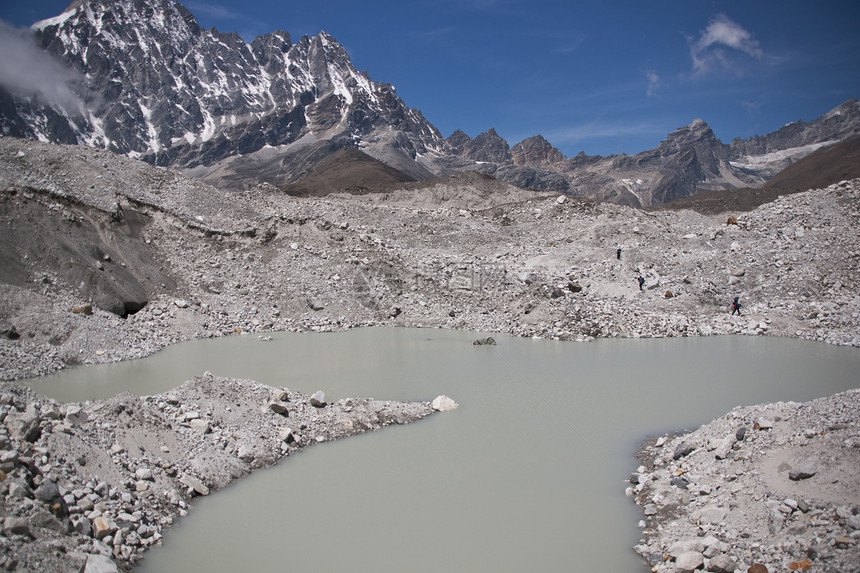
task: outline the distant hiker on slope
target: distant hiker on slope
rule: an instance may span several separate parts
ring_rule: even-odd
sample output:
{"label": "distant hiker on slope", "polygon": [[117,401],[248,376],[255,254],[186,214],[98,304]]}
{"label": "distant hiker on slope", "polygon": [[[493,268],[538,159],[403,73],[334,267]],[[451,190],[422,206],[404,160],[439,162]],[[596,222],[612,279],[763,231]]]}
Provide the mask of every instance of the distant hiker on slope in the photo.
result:
{"label": "distant hiker on slope", "polygon": [[640,274],[638,277],[639,290],[641,291],[643,290],[643,286],[645,282],[645,280]]}
{"label": "distant hiker on slope", "polygon": [[620,260],[621,258],[621,254],[622,250],[623,249],[619,248],[617,250],[617,259]]}
{"label": "distant hiker on slope", "polygon": [[739,302],[739,297],[734,297],[734,299],[732,305],[732,313],[730,314],[734,315],[736,311],[739,317],[740,315],[741,317],[741,312],[740,310],[741,306]]}

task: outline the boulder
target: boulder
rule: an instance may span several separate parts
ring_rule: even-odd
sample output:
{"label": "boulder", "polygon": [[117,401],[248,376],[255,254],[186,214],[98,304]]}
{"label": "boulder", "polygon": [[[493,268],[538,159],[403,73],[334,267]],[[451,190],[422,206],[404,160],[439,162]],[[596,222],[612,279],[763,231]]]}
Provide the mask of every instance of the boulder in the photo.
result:
{"label": "boulder", "polygon": [[242,443],[238,450],[237,456],[243,461],[247,463],[253,462],[256,456],[253,447]]}
{"label": "boulder", "polygon": [[685,457],[692,453],[696,448],[695,446],[682,442],[675,449],[673,455],[673,459],[677,460],[683,457]]}
{"label": "boulder", "polygon": [[17,412],[9,412],[5,419],[5,423],[8,430],[12,437],[18,440],[33,443],[37,440],[41,434],[40,424],[41,418],[34,405],[31,403],[23,413]]}
{"label": "boulder", "polygon": [[208,487],[195,477],[188,474],[183,473],[179,478],[180,483],[181,483],[200,495],[208,495],[210,491]]}
{"label": "boulder", "polygon": [[678,541],[669,546],[668,552],[671,556],[676,558],[680,556],[681,554],[689,552],[695,552],[702,553],[705,549],[705,544],[701,538],[694,538],[692,539],[686,539]]}
{"label": "boulder", "polygon": [[65,420],[72,425],[80,425],[84,423],[88,420],[88,414],[79,405],[71,404],[67,406],[65,414]]}
{"label": "boulder", "polygon": [[720,442],[715,451],[715,459],[725,459],[728,455],[737,440],[736,434],[732,434],[727,436]]}
{"label": "boulder", "polygon": [[517,277],[523,283],[528,285],[537,282],[539,278],[537,274],[533,272],[527,271],[522,272],[518,273]]}
{"label": "boulder", "polygon": [[269,410],[277,414],[283,415],[287,415],[288,413],[287,407],[283,404],[279,402],[269,402]]}
{"label": "boulder", "polygon": [[92,304],[84,304],[82,305],[78,305],[71,307],[70,311],[75,314],[92,315],[93,313],[93,308]]}
{"label": "boulder", "polygon": [[449,397],[445,395],[440,395],[433,400],[431,405],[435,411],[445,412],[453,410],[459,407],[459,404]]}
{"label": "boulder", "polygon": [[474,340],[472,344],[475,345],[493,345],[497,344],[493,337],[487,337],[483,338]]}
{"label": "boulder", "polygon": [[35,497],[43,502],[50,503],[60,499],[61,497],[58,485],[53,481],[49,479],[44,479],[34,492]]}
{"label": "boulder", "polygon": [[3,523],[3,530],[6,534],[23,535],[29,536],[30,534],[29,524],[26,518],[13,516],[7,516]]}
{"label": "boulder", "polygon": [[704,562],[704,558],[702,554],[696,551],[690,551],[683,553],[676,558],[675,566],[677,571],[686,572],[691,572],[702,566]]}
{"label": "boulder", "polygon": [[295,436],[293,432],[292,428],[287,427],[279,429],[279,436],[282,441],[288,444],[295,441]]}
{"label": "boulder", "polygon": [[325,395],[323,391],[317,391],[311,396],[310,401],[311,405],[315,407],[320,408],[326,406]]}
{"label": "boulder", "polygon": [[101,555],[96,555],[90,554],[87,558],[86,564],[83,570],[83,573],[118,573],[118,568],[115,562],[107,556]]}
{"label": "boulder", "polygon": [[108,517],[103,515],[95,518],[92,523],[92,535],[97,540],[101,540],[110,535],[114,535],[117,530],[117,525]]}
{"label": "boulder", "polygon": [[789,471],[789,478],[794,481],[811,478],[817,473],[817,460],[814,456],[805,460]]}
{"label": "boulder", "polygon": [[208,434],[211,430],[209,422],[206,420],[201,419],[197,418],[199,419],[194,419],[189,422],[189,426],[194,430],[201,434]]}
{"label": "boulder", "polygon": [[708,564],[706,570],[713,573],[733,573],[737,568],[737,563],[725,554],[721,554],[711,558]]}
{"label": "boulder", "polygon": [[135,472],[135,476],[137,480],[153,481],[154,479],[152,470],[149,468],[144,467],[138,468]]}

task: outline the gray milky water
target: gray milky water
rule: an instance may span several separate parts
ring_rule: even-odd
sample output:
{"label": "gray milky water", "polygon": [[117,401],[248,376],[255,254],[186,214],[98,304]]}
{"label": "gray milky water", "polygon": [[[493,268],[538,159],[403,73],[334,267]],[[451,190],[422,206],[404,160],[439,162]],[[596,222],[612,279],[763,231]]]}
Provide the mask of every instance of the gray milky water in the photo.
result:
{"label": "gray milky water", "polygon": [[143,394],[161,393],[205,371],[310,393],[323,389],[329,401],[351,396],[398,400],[429,400],[443,393],[460,403],[459,409],[410,424],[311,447],[193,504],[190,514],[166,531],[163,545],[147,552],[140,572],[234,571],[332,572],[338,571],[419,572],[458,571],[462,572],[581,571],[643,572],[649,570],[631,550],[640,537],[638,508],[624,494],[627,476],[636,469],[635,450],[647,436],[700,426],[738,406],[777,401],[803,401],[860,386],[860,350],[780,338],[730,337],[597,341],[585,344],[496,336],[496,346],[473,346],[470,341],[487,334],[441,330],[380,328],[329,334],[274,334],[268,343],[249,336],[182,343],[139,361],[73,369],[29,384],[56,399],[80,401],[127,391]]}

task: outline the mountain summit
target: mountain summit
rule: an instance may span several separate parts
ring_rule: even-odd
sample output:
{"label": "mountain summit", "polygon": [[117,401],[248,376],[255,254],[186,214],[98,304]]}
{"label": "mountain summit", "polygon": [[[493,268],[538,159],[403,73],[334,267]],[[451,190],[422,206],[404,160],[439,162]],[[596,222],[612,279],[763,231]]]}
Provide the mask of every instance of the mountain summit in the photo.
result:
{"label": "mountain summit", "polygon": [[222,187],[245,189],[265,182],[284,189],[322,168],[331,169],[330,160],[342,149],[355,148],[399,173],[393,180],[423,179],[474,170],[526,188],[590,197],[638,206],[655,205],[709,190],[757,186],[785,166],[816,149],[860,134],[860,101],[851,100],[810,123],[796,122],[768,135],[722,144],[701,118],[671,133],[655,148],[635,155],[566,157],[539,135],[510,146],[493,128],[473,138],[458,130],[446,139],[420,112],[405,105],[392,85],[374,81],[354,67],[345,49],[325,31],[294,43],[287,32],[277,31],[256,38],[249,44],[236,34],[202,29],[188,9],[171,0],[76,0],[61,14],[33,25],[29,49],[36,53],[50,69],[40,75],[58,84],[28,91],[0,84],[0,131],[3,135],[98,147],[180,171]]}
{"label": "mountain summit", "polygon": [[[38,99],[16,99],[3,109],[3,130],[6,134],[58,142],[89,144],[163,165],[182,167],[206,166],[235,155],[253,153],[267,146],[287,145],[309,136],[315,140],[345,138],[348,145],[360,140],[372,141],[379,126],[402,135],[401,146],[414,154],[445,145],[441,135],[420,113],[405,106],[391,85],[374,82],[354,68],[344,48],[325,32],[292,43],[288,33],[279,31],[260,37],[248,44],[237,35],[202,30],[188,9],[170,0],[79,0],[59,16],[32,26],[41,48],[79,73],[82,82],[75,88],[85,104],[85,112],[71,113]],[[34,118],[24,125],[11,120],[20,116]]]}

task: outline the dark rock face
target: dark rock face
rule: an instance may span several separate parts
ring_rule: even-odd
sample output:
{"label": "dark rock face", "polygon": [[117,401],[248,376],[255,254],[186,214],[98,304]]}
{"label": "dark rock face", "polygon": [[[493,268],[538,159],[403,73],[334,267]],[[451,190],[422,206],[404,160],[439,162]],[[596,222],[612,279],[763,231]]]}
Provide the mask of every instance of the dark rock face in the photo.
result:
{"label": "dark rock face", "polygon": [[442,136],[419,113],[406,107],[389,84],[377,84],[355,70],[342,46],[324,32],[312,38],[304,37],[293,45],[288,33],[279,31],[256,38],[249,46],[237,35],[202,30],[188,10],[169,0],[91,0],[73,4],[63,16],[35,25],[36,40],[44,50],[79,73],[84,85],[73,87],[88,108],[82,114],[72,116],[55,105],[29,102],[0,89],[0,127],[5,135],[43,138],[56,143],[86,143],[167,166],[188,167],[212,164],[224,158],[292,142],[311,132],[328,138],[338,133],[358,136],[367,135],[384,125],[404,132],[416,148],[444,146]]}
{"label": "dark rock face", "polygon": [[785,149],[824,142],[845,140],[860,135],[860,102],[856,99],[851,99],[813,121],[808,123],[801,120],[790,123],[776,131],[766,135],[753,137],[743,140],[738,138],[732,141],[729,147],[731,157],[738,157],[749,155],[759,155]]}
{"label": "dark rock face", "polygon": [[511,153],[514,163],[519,166],[529,165],[527,166],[541,167],[552,166],[561,163],[565,159],[563,154],[549,143],[543,136],[538,135],[526,139],[516,145],[511,149]]}
{"label": "dark rock face", "polygon": [[508,143],[492,128],[472,139],[458,129],[447,141],[451,147],[452,152],[456,155],[478,162],[506,163],[513,160]]}

